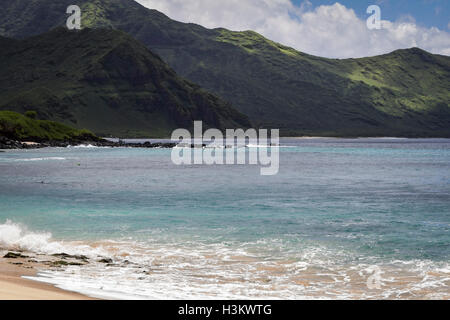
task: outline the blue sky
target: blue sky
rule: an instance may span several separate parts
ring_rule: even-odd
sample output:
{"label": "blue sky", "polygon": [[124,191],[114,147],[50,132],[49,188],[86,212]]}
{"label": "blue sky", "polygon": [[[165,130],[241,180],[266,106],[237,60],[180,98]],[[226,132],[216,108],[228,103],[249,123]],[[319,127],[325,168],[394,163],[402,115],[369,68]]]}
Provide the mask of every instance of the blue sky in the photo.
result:
{"label": "blue sky", "polygon": [[[300,51],[323,57],[336,58],[354,58],[378,55],[391,52],[398,49],[418,47],[436,54],[450,55],[450,30],[449,26],[450,0],[219,0],[135,0],[146,6],[161,11],[177,21],[196,23],[209,28],[223,27],[235,31],[253,30],[272,40],[292,47]],[[380,27],[375,29],[368,26],[367,21],[370,15],[366,13],[368,7],[375,4],[381,7],[381,20]]]}
{"label": "blue sky", "polygon": [[[382,11],[382,19],[393,21],[400,19],[403,19],[408,16],[412,16],[418,25],[429,27],[437,27],[443,30],[448,30],[448,25],[450,21],[450,0],[310,0],[314,8],[321,5],[331,5],[338,2],[346,6],[346,7],[354,9],[355,13],[361,18],[367,17],[366,10],[369,5],[375,4],[379,5]],[[294,4],[298,5],[304,0],[292,0]]]}

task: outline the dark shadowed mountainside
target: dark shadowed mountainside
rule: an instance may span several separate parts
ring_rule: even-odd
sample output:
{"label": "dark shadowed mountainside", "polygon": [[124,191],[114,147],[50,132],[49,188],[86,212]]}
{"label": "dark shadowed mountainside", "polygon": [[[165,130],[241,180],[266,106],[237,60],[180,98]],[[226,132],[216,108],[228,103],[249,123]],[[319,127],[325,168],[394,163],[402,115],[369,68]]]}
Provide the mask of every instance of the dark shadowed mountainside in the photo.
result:
{"label": "dark shadowed mountainside", "polygon": [[87,128],[98,134],[126,137],[167,137],[174,128],[191,128],[194,120],[203,120],[206,126],[220,129],[250,126],[248,118],[217,97],[203,90],[198,86],[181,78],[156,55],[124,32],[115,30],[87,29],[80,31],[69,31],[63,28],[58,28],[50,32],[23,40],[0,39],[0,109],[22,112],[35,109],[40,119],[48,119],[61,122],[80,128]]}
{"label": "dark shadowed mountainside", "polygon": [[224,29],[207,29],[194,24],[187,24],[174,21],[158,11],[148,9],[131,0],[63,0],[59,1],[43,0],[11,0],[6,3],[0,13],[0,35],[19,38],[44,32],[66,22],[65,10],[69,4],[78,4],[82,10],[82,27],[118,29],[128,33],[162,57],[177,73],[225,99],[240,111],[246,114],[256,126],[281,128],[284,135],[379,136],[440,137],[450,137],[450,57],[435,55],[416,48],[401,50],[385,55],[370,58],[338,60],[315,57],[271,41],[252,31],[235,32]]}

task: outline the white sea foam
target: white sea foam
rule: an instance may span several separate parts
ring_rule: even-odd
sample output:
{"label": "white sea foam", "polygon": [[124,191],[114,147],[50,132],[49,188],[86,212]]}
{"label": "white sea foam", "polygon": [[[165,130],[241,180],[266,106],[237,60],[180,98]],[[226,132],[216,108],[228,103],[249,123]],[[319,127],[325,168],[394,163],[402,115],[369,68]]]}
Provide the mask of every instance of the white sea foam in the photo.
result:
{"label": "white sea foam", "polygon": [[28,232],[22,227],[9,221],[5,223],[0,225],[0,246],[9,249],[13,249],[28,250],[36,252],[41,252],[44,248],[47,250],[50,243],[51,233],[38,233]]}
{"label": "white sea foam", "polygon": [[278,145],[265,145],[253,144],[249,144],[245,146],[248,148],[281,148],[297,148],[297,146]]}
{"label": "white sea foam", "polygon": [[[48,254],[63,253],[85,255],[91,258],[90,263],[84,266],[71,266],[65,269],[42,270],[32,279],[52,284],[64,289],[81,293],[94,297],[110,299],[316,299],[414,298],[433,299],[447,297],[450,278],[449,264],[426,261],[403,261],[380,262],[382,290],[370,290],[364,285],[370,274],[370,264],[352,264],[347,261],[355,261],[348,252],[332,250],[322,246],[308,246],[292,249],[279,239],[269,239],[246,243],[203,243],[199,242],[163,243],[156,241],[137,242],[133,241],[65,242],[52,239],[51,234],[31,232],[22,226],[9,222],[0,225],[0,246],[6,249],[14,248]],[[112,258],[113,264],[107,264],[98,262],[98,256]],[[268,250],[285,254],[273,254]]]}
{"label": "white sea foam", "polygon": [[43,161],[58,161],[66,160],[66,158],[62,157],[42,157],[38,158],[30,158],[16,159],[13,161],[24,162]]}
{"label": "white sea foam", "polygon": [[68,146],[68,148],[73,148],[77,149],[84,148],[99,148],[99,147],[89,144],[85,145],[81,145],[73,146]]}
{"label": "white sea foam", "polygon": [[52,234],[47,232],[33,232],[28,230],[25,226],[14,223],[9,220],[4,224],[0,224],[0,247],[9,250],[22,250],[29,251],[40,254],[54,254],[59,253],[78,254],[82,251],[84,255],[93,256],[97,256],[107,253],[101,248],[93,248],[87,245],[74,242],[70,242],[56,241],[52,239]]}

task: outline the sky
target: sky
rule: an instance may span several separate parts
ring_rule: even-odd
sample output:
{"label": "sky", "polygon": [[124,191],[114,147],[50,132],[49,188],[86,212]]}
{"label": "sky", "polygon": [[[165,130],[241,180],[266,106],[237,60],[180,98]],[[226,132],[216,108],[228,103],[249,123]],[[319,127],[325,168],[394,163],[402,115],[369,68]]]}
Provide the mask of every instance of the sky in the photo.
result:
{"label": "sky", "polygon": [[[348,8],[354,9],[358,17],[366,19],[367,17],[366,10],[368,6],[374,4],[379,5],[382,11],[382,18],[392,21],[408,17],[413,17],[418,25],[429,27],[437,27],[443,30],[448,29],[450,13],[450,0],[343,0],[339,1],[335,0],[313,0],[309,1],[315,6],[322,5],[331,5],[338,2],[344,5]],[[293,3],[297,5],[301,4],[303,0],[294,0]]]}
{"label": "sky", "polygon": [[[272,40],[292,47],[300,51],[319,56],[333,58],[356,58],[384,54],[399,49],[418,47],[436,54],[450,55],[450,0],[136,0],[146,7],[159,10],[175,20],[200,24],[208,28],[222,27],[236,31],[253,30]],[[372,15],[366,13],[368,5],[379,5],[381,12],[381,29],[368,29],[366,21]]]}

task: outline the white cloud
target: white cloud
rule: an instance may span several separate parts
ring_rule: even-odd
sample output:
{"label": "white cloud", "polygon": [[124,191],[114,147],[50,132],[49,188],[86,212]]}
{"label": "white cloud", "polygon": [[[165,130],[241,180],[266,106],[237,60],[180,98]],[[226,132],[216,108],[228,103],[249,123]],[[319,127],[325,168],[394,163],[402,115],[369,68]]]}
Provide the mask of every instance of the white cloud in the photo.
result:
{"label": "white cloud", "polygon": [[320,6],[313,9],[310,1],[306,0],[300,7],[293,5],[290,0],[224,0],[220,1],[202,0],[136,0],[146,7],[156,9],[179,21],[196,23],[209,28],[222,27],[237,31],[248,30],[253,30],[272,40],[291,46],[301,51],[320,56],[338,58],[361,57],[382,54],[401,48],[419,47],[434,53],[450,55],[450,33],[436,28],[426,28],[417,25],[412,17],[408,19],[403,18],[396,22],[382,21],[382,30],[369,30],[366,25],[366,21],[359,18],[354,11],[338,3],[327,6]]}

